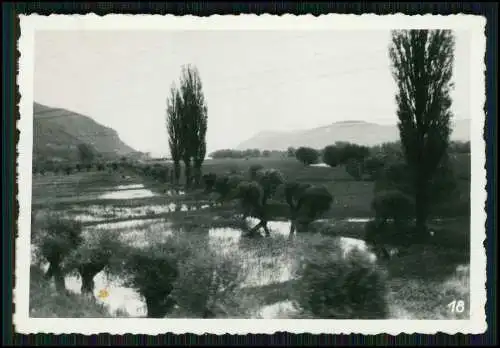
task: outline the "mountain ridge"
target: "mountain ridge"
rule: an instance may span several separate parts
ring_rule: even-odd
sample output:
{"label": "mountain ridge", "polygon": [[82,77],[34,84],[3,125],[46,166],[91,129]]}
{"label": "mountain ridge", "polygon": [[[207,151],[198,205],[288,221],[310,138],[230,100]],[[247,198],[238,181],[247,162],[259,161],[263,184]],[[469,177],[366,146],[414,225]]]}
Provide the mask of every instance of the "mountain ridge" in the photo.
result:
{"label": "mountain ridge", "polygon": [[92,117],[75,112],[67,109],[51,107],[34,101],[33,106],[33,160],[42,159],[65,160],[78,160],[78,144],[85,144],[90,145],[99,154],[106,158],[113,158],[127,155],[138,152],[122,141],[116,131],[95,121]]}
{"label": "mountain ridge", "polygon": [[[235,149],[242,150],[249,149],[272,150],[285,150],[289,147],[295,147],[306,146],[316,148],[322,148],[338,141],[344,141],[356,143],[362,145],[370,146],[399,140],[399,131],[397,125],[380,124],[372,122],[357,120],[346,120],[304,130],[290,131],[268,131],[260,132],[239,144]],[[470,119],[453,120],[451,140],[457,140],[466,141],[470,140]]]}

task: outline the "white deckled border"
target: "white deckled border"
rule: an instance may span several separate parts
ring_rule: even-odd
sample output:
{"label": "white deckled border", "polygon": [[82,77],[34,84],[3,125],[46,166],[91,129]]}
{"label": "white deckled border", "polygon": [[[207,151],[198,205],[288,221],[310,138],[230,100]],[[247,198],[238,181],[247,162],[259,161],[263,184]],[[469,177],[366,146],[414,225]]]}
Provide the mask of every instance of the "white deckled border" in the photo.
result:
{"label": "white deckled border", "polygon": [[[486,47],[485,27],[486,21],[484,17],[468,15],[429,15],[409,16],[401,14],[380,16],[372,14],[358,15],[329,14],[317,17],[310,15],[264,15],[214,16],[206,17],[162,15],[121,15],[117,14],[102,16],[88,15],[58,15],[42,16],[38,15],[20,16],[21,36],[17,44],[20,52],[18,83],[21,95],[20,108],[21,119],[17,122],[20,133],[18,149],[19,201],[19,236],[16,242],[16,287],[13,292],[16,309],[14,317],[16,332],[26,334],[30,333],[133,334],[193,333],[232,334],[262,333],[268,335],[282,330],[293,333],[374,334],[385,333],[395,335],[402,333],[414,333],[433,334],[440,332],[451,334],[459,333],[470,334],[483,333],[487,328],[485,311],[486,297],[486,256],[484,247],[486,214],[485,210],[486,194],[485,144],[483,136],[485,95],[484,62]],[[386,29],[444,29],[467,30],[471,33],[470,63],[471,67],[471,180],[471,262],[470,266],[471,300],[471,320],[313,320],[155,319],[113,318],[109,319],[29,318],[30,217],[31,211],[33,119],[34,34],[38,30],[300,30],[382,30]]]}

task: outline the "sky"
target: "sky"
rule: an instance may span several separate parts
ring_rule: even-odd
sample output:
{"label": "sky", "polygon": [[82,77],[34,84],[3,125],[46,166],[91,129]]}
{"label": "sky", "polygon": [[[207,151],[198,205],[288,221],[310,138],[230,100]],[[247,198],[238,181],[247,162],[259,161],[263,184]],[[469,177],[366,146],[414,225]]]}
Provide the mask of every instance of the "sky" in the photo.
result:
{"label": "sky", "polygon": [[[78,31],[37,31],[35,37],[34,100],[44,105],[63,108],[91,117],[96,121],[117,131],[123,141],[137,150],[150,153],[154,156],[169,155],[168,140],[165,123],[166,101],[172,83],[178,83],[182,65],[189,64],[196,66],[200,74],[208,109],[207,152],[223,148],[232,148],[261,131],[283,131],[314,128],[340,121],[353,120],[390,124],[397,123],[395,99],[396,86],[390,71],[388,52],[390,37],[389,31],[221,31],[100,31],[82,30]],[[452,108],[457,119],[469,118],[470,32],[456,32],[453,103]]]}

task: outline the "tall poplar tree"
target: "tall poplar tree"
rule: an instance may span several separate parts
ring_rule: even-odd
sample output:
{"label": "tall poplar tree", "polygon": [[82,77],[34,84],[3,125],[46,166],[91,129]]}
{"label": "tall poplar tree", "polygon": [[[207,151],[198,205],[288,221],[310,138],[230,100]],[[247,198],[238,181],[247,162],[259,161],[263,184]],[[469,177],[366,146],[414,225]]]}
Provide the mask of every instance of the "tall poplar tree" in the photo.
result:
{"label": "tall poplar tree", "polygon": [[431,182],[434,175],[446,153],[450,138],[451,101],[450,92],[453,86],[451,82],[454,58],[454,38],[451,30],[397,30],[392,32],[392,40],[389,50],[392,66],[392,74],[397,84],[398,90],[396,96],[398,121],[398,127],[406,161],[412,174],[412,185],[415,202],[416,227],[418,232],[426,232]]}

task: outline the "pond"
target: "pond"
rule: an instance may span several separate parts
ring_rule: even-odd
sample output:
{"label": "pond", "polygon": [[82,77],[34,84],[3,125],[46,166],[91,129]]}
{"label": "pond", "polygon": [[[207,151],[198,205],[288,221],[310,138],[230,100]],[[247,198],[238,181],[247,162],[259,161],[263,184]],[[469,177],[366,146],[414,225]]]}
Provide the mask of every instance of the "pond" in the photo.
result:
{"label": "pond", "polygon": [[144,185],[142,184],[131,184],[127,185],[120,185],[115,188],[117,190],[123,190],[136,189],[140,189],[144,188]]}
{"label": "pond", "polygon": [[67,210],[66,214],[72,219],[86,223],[89,222],[104,222],[111,219],[131,219],[159,215],[167,213],[180,211],[183,212],[210,208],[210,205],[206,204],[183,204],[170,203],[166,204],[158,204],[144,205],[132,207],[128,206],[98,205],[89,205],[84,207],[78,206],[74,206]]}
{"label": "pond", "polygon": [[157,196],[153,191],[144,188],[143,184],[135,184],[131,185],[122,185],[115,187],[114,191],[107,192],[103,194],[98,197],[100,199],[121,200],[126,199],[130,199],[145,198]]}

